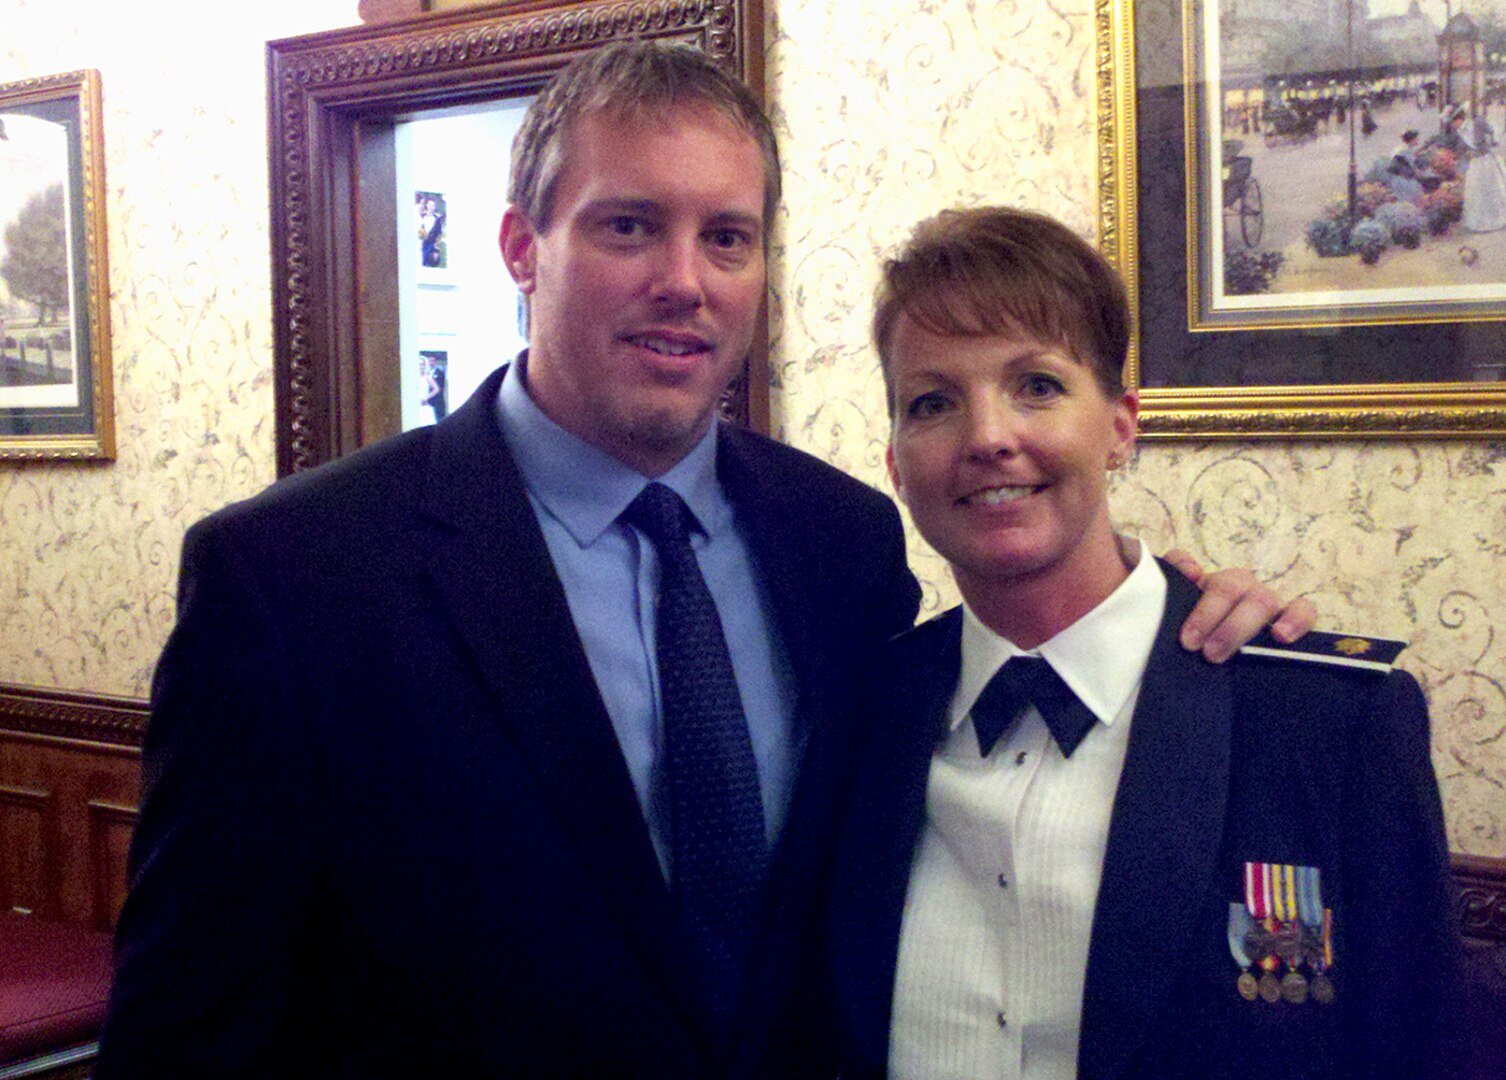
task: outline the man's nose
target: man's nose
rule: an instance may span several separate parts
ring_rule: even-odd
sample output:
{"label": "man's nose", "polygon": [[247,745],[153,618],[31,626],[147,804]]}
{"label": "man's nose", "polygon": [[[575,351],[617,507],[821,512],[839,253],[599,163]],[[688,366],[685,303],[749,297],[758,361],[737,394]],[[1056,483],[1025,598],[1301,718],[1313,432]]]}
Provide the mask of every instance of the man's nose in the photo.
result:
{"label": "man's nose", "polygon": [[698,308],[704,300],[704,255],[701,250],[698,237],[672,235],[666,238],[660,248],[656,262],[653,289],[655,302],[677,308]]}

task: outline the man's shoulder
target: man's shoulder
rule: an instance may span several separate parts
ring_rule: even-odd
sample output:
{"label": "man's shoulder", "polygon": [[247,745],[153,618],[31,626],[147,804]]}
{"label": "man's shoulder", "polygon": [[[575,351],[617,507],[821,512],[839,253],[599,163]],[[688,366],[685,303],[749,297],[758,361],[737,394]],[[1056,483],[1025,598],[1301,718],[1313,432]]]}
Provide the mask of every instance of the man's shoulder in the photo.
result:
{"label": "man's shoulder", "polygon": [[962,606],[955,606],[895,635],[884,646],[880,662],[883,667],[908,676],[918,670],[935,669],[944,671],[957,669],[961,662],[960,650],[962,615]]}
{"label": "man's shoulder", "polygon": [[323,533],[365,525],[400,508],[411,507],[422,492],[433,428],[424,428],[389,438],[326,464],[279,479],[256,494],[215,511],[194,525],[190,531],[200,533],[273,531],[287,537],[314,530]]}
{"label": "man's shoulder", "polygon": [[874,507],[892,507],[892,500],[881,491],[808,452],[739,426],[724,423],[719,435],[723,464],[732,466],[733,482],[751,472],[775,483],[790,497],[812,503],[816,494],[838,497]]}

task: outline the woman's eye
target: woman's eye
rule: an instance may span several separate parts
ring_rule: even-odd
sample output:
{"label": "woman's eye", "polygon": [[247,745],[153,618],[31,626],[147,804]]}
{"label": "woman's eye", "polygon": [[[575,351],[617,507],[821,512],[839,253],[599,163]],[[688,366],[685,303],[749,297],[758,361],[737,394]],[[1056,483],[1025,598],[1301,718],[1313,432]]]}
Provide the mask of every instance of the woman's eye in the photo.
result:
{"label": "woman's eye", "polygon": [[1065,388],[1060,380],[1053,376],[1041,373],[1034,373],[1026,376],[1023,384],[1024,394],[1029,398],[1039,400],[1045,400],[1063,393]]}
{"label": "woman's eye", "polygon": [[941,393],[933,391],[921,395],[911,400],[906,409],[906,414],[913,419],[924,419],[938,415],[946,410],[949,405],[948,399]]}

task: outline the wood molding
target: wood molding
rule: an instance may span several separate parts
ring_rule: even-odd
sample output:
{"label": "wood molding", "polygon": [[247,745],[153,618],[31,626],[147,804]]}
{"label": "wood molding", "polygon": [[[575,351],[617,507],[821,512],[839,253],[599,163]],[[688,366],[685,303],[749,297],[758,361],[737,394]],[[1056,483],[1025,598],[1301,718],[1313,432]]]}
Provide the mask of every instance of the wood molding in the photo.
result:
{"label": "wood molding", "polygon": [[99,744],[138,751],[144,738],[149,710],[148,703],[141,699],[4,684],[0,684],[0,728],[9,732]]}
{"label": "wood molding", "polygon": [[[149,714],[149,704],[141,699],[0,684],[0,729],[14,733],[90,744],[139,753]],[[1457,908],[1462,932],[1467,939],[1506,945],[1506,859],[1455,854],[1451,855],[1452,873],[1458,892]],[[129,830],[135,820],[135,808],[96,800],[89,807],[97,829],[93,844],[98,861],[109,862],[110,845],[104,835],[106,824]],[[9,785],[0,790],[0,799],[34,810],[47,801],[51,793]],[[108,911],[118,902],[100,882],[93,883],[97,905]]]}
{"label": "wood molding", "polygon": [[0,907],[28,911],[42,918],[111,930],[126,892],[128,851],[141,785],[140,750],[147,726],[148,706],[145,701],[113,696],[0,684],[0,853]]}
{"label": "wood molding", "polygon": [[1506,859],[1480,857],[1456,854],[1452,858],[1452,872],[1458,891],[1457,910],[1459,914],[1462,932],[1465,938],[1506,945]]}

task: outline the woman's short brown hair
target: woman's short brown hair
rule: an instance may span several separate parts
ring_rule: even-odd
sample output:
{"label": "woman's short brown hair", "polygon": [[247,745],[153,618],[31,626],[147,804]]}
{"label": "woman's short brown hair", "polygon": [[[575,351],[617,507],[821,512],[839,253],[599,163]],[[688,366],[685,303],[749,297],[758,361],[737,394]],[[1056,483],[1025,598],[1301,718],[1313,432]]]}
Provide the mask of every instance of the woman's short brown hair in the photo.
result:
{"label": "woman's short brown hair", "polygon": [[876,299],[873,334],[882,365],[891,418],[895,410],[891,347],[901,314],[931,333],[946,336],[1029,335],[1044,343],[1066,347],[1076,360],[1089,366],[1106,394],[1116,398],[1123,390],[1122,373],[1129,341],[1129,312],[1122,279],[1094,247],[1060,222],[1041,213],[1005,207],[948,210],[919,223],[898,256],[886,261]]}

